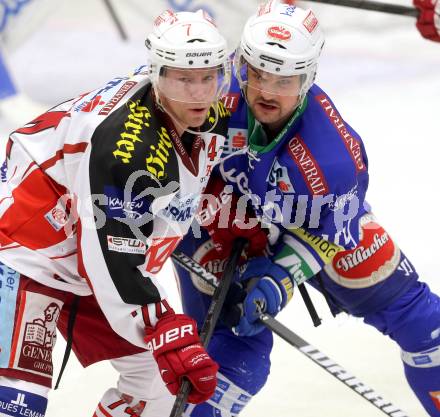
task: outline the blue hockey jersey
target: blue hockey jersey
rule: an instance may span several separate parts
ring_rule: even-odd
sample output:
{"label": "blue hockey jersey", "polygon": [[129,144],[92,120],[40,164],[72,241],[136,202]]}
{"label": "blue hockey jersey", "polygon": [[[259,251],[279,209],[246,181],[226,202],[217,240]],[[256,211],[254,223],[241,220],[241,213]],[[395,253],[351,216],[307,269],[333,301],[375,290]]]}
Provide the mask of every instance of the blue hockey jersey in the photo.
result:
{"label": "blue hockey jersey", "polygon": [[361,138],[342,118],[330,98],[316,84],[311,88],[302,104],[278,135],[265,146],[263,127],[254,118],[241,94],[235,79],[232,88],[224,103],[232,112],[224,154],[226,158],[219,168],[222,178],[233,187],[235,192],[253,200],[257,215],[264,224],[275,224],[283,236],[276,251],[276,261],[288,268],[296,282],[300,283],[314,275],[330,262],[338,251],[355,248],[359,242],[360,220],[370,210],[364,199],[368,185],[368,163]]}

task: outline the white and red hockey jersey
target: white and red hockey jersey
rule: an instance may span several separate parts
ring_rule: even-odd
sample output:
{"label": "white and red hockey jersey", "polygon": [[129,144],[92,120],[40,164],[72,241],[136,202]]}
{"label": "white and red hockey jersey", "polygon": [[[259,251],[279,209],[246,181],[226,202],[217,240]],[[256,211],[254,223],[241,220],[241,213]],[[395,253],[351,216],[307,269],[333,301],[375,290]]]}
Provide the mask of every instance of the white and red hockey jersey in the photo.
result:
{"label": "white and red hockey jersey", "polygon": [[[212,131],[195,137],[186,132],[180,139],[168,117],[156,106],[150,81],[147,75],[140,73],[131,77],[116,78],[100,89],[58,105],[11,134],[6,151],[6,160],[1,171],[0,220],[0,261],[22,274],[48,286],[81,295],[93,294],[114,330],[133,344],[144,347],[143,339],[145,322],[155,325],[157,308],[166,304],[166,291],[162,288],[158,274],[165,261],[189,228],[213,165],[217,163],[225,137],[229,112],[219,103],[219,121]],[[207,116],[208,126],[216,118]]]}

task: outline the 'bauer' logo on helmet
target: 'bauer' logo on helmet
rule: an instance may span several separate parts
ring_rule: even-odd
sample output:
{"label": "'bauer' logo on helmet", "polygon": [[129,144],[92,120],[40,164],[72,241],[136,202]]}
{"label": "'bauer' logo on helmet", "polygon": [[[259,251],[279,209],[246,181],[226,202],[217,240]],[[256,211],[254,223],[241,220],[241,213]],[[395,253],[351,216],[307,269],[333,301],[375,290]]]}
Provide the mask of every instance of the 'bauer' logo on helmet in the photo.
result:
{"label": "'bauer' logo on helmet", "polygon": [[212,54],[212,52],[194,52],[190,53],[188,53],[187,52],[186,57],[204,57],[211,56]]}

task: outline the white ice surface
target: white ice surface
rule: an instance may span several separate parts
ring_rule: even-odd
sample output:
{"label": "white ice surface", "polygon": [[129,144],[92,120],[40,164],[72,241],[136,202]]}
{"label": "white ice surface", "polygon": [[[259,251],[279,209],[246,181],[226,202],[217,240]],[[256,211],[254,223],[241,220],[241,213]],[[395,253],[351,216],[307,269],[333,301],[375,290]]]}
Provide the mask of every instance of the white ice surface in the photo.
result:
{"label": "white ice surface", "polygon": [[[332,98],[343,116],[363,137],[369,157],[371,178],[368,199],[373,205],[375,214],[415,265],[422,279],[430,284],[432,289],[440,293],[438,270],[440,263],[440,228],[438,222],[439,193],[440,89],[440,45],[421,39],[414,26],[414,19],[369,12],[348,10],[334,6],[322,6],[316,9],[324,27],[328,28],[327,40],[319,71],[318,83]],[[8,51],[8,62],[20,91],[44,108],[101,85],[113,76],[126,74],[134,67],[143,63],[145,54],[143,39],[150,28],[146,11],[137,14],[134,8],[135,1],[115,2],[124,19],[131,41],[125,44],[119,40],[101,2],[93,0],[62,3],[31,37],[17,49]],[[404,381],[398,346],[358,320],[347,317],[331,318],[320,295],[309,290],[324,321],[320,328],[313,328],[301,299],[298,295],[278,318],[293,330],[413,417],[427,416]],[[383,414],[284,342],[277,339],[272,356],[272,372],[266,386],[244,411],[242,417],[375,417]],[[47,417],[67,417],[90,416],[101,395],[116,378],[115,372],[106,362],[83,370],[72,356],[59,390],[51,394]],[[3,134],[30,118],[37,110],[25,101],[0,104],[0,130]],[[177,304],[177,295],[168,265],[161,275],[168,281]],[[63,354],[64,342],[60,341],[55,350],[55,361],[58,369]],[[222,23],[221,30],[236,34],[238,24]]]}

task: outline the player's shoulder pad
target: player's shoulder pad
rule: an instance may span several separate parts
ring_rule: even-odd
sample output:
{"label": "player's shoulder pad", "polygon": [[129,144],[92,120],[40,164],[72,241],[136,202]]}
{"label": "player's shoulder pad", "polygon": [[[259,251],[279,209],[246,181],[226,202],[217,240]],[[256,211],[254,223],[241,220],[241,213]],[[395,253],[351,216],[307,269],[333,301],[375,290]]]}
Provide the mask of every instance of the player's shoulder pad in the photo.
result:
{"label": "player's shoulder pad", "polygon": [[135,171],[141,170],[146,171],[163,184],[179,178],[178,163],[172,142],[172,135],[164,124],[162,119],[157,115],[150,92],[151,85],[145,85],[132,95],[125,105],[118,107],[96,127],[92,137],[92,157],[97,163],[100,161],[119,173],[123,176],[129,176]]}
{"label": "player's shoulder pad", "polygon": [[336,106],[328,95],[318,86],[314,84],[309,91],[307,95],[307,106],[303,117],[308,118],[313,118],[314,122],[309,124],[317,129],[321,130],[326,127],[326,133],[332,133],[339,136],[344,136],[348,132],[357,138],[357,140],[361,141],[360,137],[343,118],[339,112]]}

